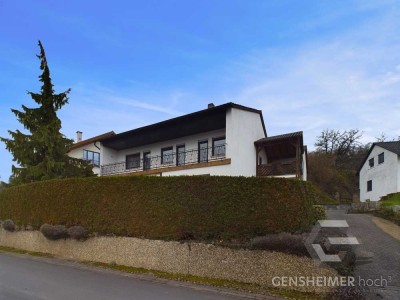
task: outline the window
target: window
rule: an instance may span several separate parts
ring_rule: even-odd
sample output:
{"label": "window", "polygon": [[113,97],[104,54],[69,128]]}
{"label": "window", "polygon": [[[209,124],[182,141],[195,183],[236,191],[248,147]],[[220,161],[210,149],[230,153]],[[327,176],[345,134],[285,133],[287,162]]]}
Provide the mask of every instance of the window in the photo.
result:
{"label": "window", "polygon": [[143,152],[143,169],[145,170],[149,170],[151,167],[151,152],[149,151],[145,152]]}
{"label": "window", "polygon": [[225,137],[221,137],[219,138],[213,138],[212,143],[212,156],[220,157],[224,157],[226,148],[225,145]]}
{"label": "window", "polygon": [[83,150],[83,159],[88,161],[95,167],[99,167],[100,165],[100,153],[87,150]]}
{"label": "window", "polygon": [[372,180],[368,180],[370,181],[367,181],[367,192],[372,191]]}
{"label": "window", "polygon": [[369,159],[369,167],[372,168],[374,167],[374,158],[370,158],[372,159]]}
{"label": "window", "polygon": [[382,164],[384,161],[384,154],[382,151],[382,153],[378,155],[378,164]]}
{"label": "window", "polygon": [[126,169],[140,168],[140,153],[135,153],[137,154],[127,155],[126,158]]}
{"label": "window", "polygon": [[176,153],[177,159],[176,163],[177,165],[181,165],[185,164],[185,145],[178,145],[176,148]]}
{"label": "window", "polygon": [[161,164],[169,164],[173,163],[173,148],[172,146],[170,147],[162,148],[161,151]]}
{"label": "window", "polygon": [[198,162],[207,162],[208,160],[208,141],[202,141],[198,142]]}

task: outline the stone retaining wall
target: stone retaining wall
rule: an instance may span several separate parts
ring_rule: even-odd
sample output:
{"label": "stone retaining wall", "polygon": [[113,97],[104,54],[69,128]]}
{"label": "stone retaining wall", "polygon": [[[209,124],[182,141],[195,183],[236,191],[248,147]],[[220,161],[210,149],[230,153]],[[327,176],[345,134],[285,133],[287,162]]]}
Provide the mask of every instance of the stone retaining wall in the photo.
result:
{"label": "stone retaining wall", "polygon": [[[272,278],[278,276],[338,276],[333,269],[325,267],[318,267],[310,258],[269,251],[236,249],[225,248],[207,244],[195,243],[184,243],[123,237],[97,237],[91,238],[84,242],[69,239],[56,241],[49,241],[38,231],[24,231],[10,232],[0,229],[0,245],[29,251],[47,253],[63,258],[81,261],[93,261],[105,263],[113,263],[128,266],[163,271],[171,273],[178,273],[211,278],[233,280],[248,283],[254,283],[266,286],[272,286]],[[322,291],[325,289],[311,287],[305,288],[298,287],[299,290]]]}

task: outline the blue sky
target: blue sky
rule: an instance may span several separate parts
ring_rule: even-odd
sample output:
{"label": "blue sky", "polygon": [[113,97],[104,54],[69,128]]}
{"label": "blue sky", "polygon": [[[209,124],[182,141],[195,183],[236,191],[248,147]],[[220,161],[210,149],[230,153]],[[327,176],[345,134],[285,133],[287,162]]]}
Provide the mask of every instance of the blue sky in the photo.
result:
{"label": "blue sky", "polygon": [[[388,137],[400,136],[400,2],[387,0],[335,1],[244,1],[225,0],[203,1],[25,1],[0,0],[0,136],[7,136],[7,130],[21,128],[9,108],[34,105],[25,91],[38,91],[40,87],[37,77],[39,72],[37,39],[41,40],[46,50],[55,89],[59,92],[71,87],[70,103],[60,111],[64,134],[73,139],[77,130],[83,131],[86,138],[112,130],[120,132],[205,108],[208,102],[219,104],[231,101],[263,110],[268,135],[304,130],[306,144],[312,146],[317,135],[325,128],[341,129],[358,128],[364,132],[363,142],[372,141],[384,131]],[[11,173],[12,156],[0,144],[0,177],[6,181]]]}

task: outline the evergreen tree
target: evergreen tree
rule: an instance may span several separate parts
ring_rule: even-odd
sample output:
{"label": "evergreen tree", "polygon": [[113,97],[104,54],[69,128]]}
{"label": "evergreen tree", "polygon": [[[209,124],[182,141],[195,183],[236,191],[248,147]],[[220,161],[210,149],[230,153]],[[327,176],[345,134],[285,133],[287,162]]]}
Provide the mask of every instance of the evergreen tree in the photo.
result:
{"label": "evergreen tree", "polygon": [[39,42],[40,52],[37,56],[41,62],[40,67],[42,73],[39,77],[40,82],[42,82],[41,93],[27,92],[31,97],[40,107],[34,108],[28,108],[22,104],[22,111],[12,109],[18,120],[30,134],[23,133],[19,130],[13,131],[8,131],[12,139],[0,138],[6,145],[7,150],[13,154],[13,160],[18,163],[18,167],[12,165],[12,175],[10,178],[10,183],[15,184],[59,178],[87,176],[93,175],[90,165],[84,161],[68,157],[67,152],[74,140],[68,139],[60,133],[61,127],[61,122],[57,115],[57,111],[68,103],[68,94],[71,89],[59,94],[55,94],[52,83],[44,49],[40,41]]}

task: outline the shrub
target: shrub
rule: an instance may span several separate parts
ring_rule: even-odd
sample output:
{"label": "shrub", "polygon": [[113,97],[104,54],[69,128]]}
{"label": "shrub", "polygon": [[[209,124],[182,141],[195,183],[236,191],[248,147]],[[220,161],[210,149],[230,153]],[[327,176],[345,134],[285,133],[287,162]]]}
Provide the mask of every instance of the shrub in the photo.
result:
{"label": "shrub", "polygon": [[323,220],[327,218],[326,215],[326,211],[324,206],[320,205],[313,205],[313,221],[314,225],[318,220]]}
{"label": "shrub", "polygon": [[40,231],[47,239],[52,240],[64,239],[68,237],[68,234],[65,226],[61,225],[55,225],[55,226],[47,224],[43,224],[40,228]]}
{"label": "shrub", "polygon": [[311,186],[308,182],[278,178],[203,176],[148,177],[142,176],[112,176],[92,178],[76,178],[38,182],[7,188],[0,195],[0,218],[9,218],[18,219],[20,223],[38,227],[43,224],[63,224],[69,227],[79,224],[91,232],[96,232],[103,235],[112,233],[121,236],[130,236],[154,239],[177,240],[188,237],[200,240],[242,239],[265,235],[269,233],[292,232],[307,230],[311,225],[314,219],[312,207],[314,201],[310,192]]}
{"label": "shrub", "polygon": [[16,227],[14,223],[11,219],[9,219],[5,220],[2,224],[3,229],[7,230],[5,231],[9,231],[11,232],[15,231]]}
{"label": "shrub", "polygon": [[299,256],[309,256],[307,249],[305,246],[304,239],[303,235],[299,234],[280,233],[278,234],[272,234],[260,237],[257,237],[251,240],[251,249],[263,250],[267,250],[281,252],[298,255]]}
{"label": "shrub", "polygon": [[81,226],[73,226],[69,228],[68,228],[67,232],[70,237],[77,240],[86,240],[88,237],[88,230]]}

